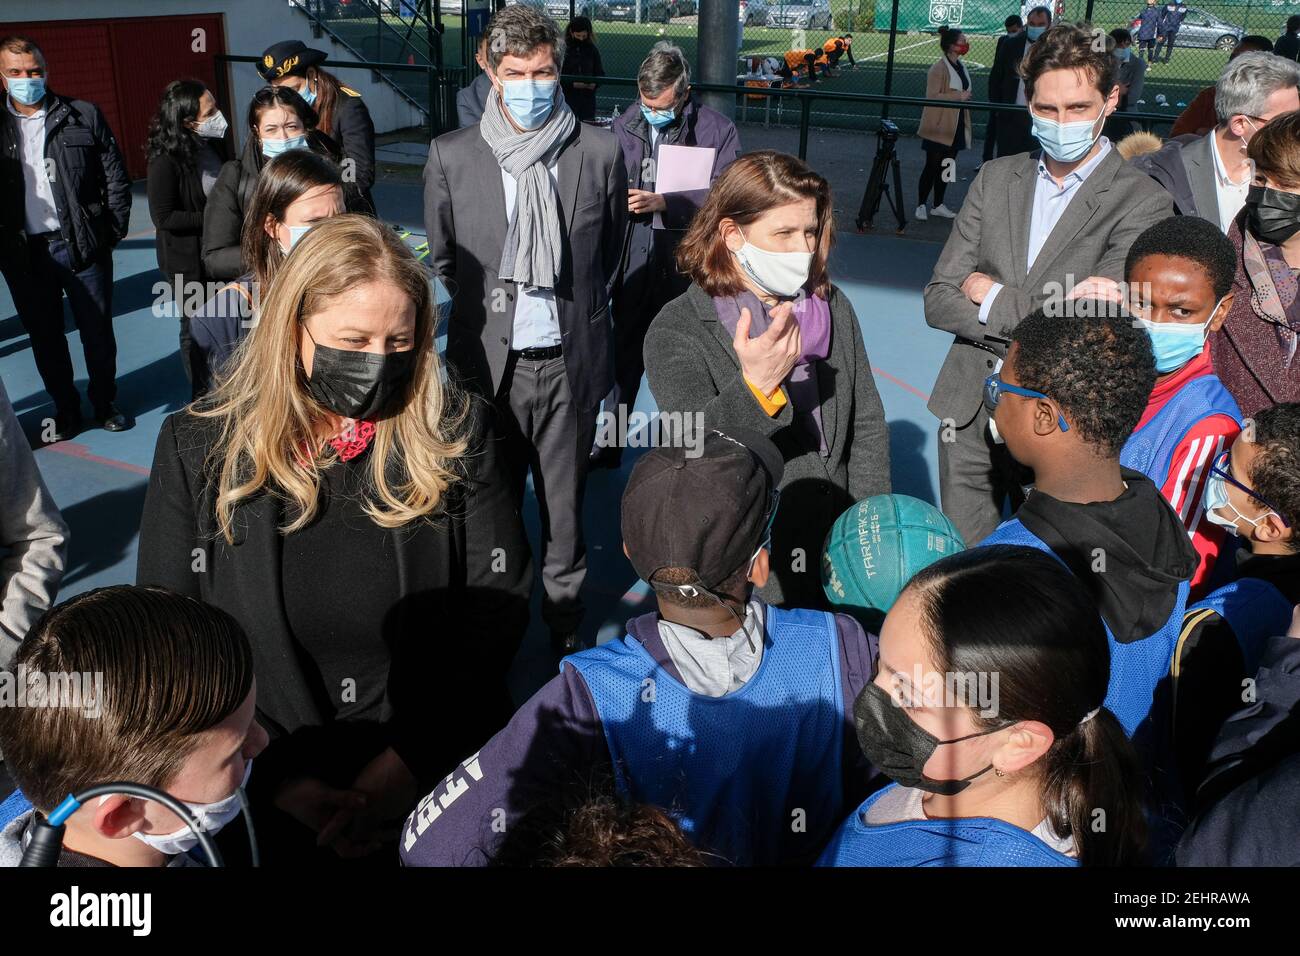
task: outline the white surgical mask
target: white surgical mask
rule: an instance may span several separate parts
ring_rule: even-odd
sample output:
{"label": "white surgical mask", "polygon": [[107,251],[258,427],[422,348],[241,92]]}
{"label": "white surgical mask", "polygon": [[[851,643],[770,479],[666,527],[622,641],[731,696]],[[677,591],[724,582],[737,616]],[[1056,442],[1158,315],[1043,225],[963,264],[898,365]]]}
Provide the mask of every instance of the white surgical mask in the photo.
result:
{"label": "white surgical mask", "polygon": [[221,111],[217,111],[197,126],[196,132],[200,137],[219,139],[224,137],[229,126],[226,119]]}
{"label": "white surgical mask", "polygon": [[773,252],[759,248],[746,240],[740,250],[733,252],[744,271],[761,289],[772,295],[789,298],[796,295],[808,280],[813,254],[808,252]]}
{"label": "white surgical mask", "polygon": [[[251,774],[252,760],[246,761],[245,775],[238,788],[228,797],[220,801],[204,805],[184,803],[207,834],[212,835],[216,833],[237,816],[241,810],[240,794]],[[187,824],[168,834],[149,834],[137,831],[131,835],[167,856],[171,856],[187,852],[198,844],[198,838]]]}
{"label": "white surgical mask", "polygon": [[997,428],[995,419],[990,416],[988,422],[990,434],[995,444],[1005,445],[1005,441],[1000,434]]}

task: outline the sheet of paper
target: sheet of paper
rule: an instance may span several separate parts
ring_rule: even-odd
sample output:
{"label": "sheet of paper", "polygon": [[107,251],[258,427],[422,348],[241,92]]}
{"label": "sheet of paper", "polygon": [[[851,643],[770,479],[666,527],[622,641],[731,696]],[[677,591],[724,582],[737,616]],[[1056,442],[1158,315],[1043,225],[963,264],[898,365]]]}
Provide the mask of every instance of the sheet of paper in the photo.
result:
{"label": "sheet of paper", "polygon": [[[659,194],[709,188],[714,161],[715,149],[664,144],[659,147],[656,172],[655,191]],[[656,213],[653,220],[653,229],[665,229],[660,214]]]}

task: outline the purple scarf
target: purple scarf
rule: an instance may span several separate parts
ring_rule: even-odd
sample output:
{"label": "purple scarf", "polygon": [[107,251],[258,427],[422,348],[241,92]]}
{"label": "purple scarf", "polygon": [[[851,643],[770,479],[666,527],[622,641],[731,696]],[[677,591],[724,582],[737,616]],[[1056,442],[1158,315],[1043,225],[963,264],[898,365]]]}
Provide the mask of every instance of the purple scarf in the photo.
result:
{"label": "purple scarf", "polygon": [[[784,383],[796,417],[811,443],[815,444],[823,458],[829,456],[829,449],[822,426],[820,407],[821,402],[816,363],[828,357],[831,338],[831,316],[828,304],[822,297],[814,295],[801,297],[795,304],[794,315],[801,332],[802,354]],[[714,296],[713,300],[718,319],[730,335],[734,337],[742,308],[748,308],[751,315],[750,338],[764,334],[771,322],[768,309],[756,295],[747,290],[732,296]]]}

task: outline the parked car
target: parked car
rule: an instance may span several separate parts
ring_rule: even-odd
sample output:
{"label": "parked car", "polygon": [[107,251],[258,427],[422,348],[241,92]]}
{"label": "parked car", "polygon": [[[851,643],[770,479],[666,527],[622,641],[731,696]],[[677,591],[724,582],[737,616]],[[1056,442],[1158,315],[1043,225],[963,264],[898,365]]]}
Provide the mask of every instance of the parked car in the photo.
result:
{"label": "parked car", "polygon": [[768,0],[739,0],[738,21],[743,25],[766,25],[772,5]]}
{"label": "parked car", "polygon": [[770,8],[766,21],[767,27],[814,29],[831,30],[833,21],[829,0],[778,0]]}
{"label": "parked car", "polygon": [[[637,15],[637,0],[575,0],[573,15],[584,15],[594,20],[635,22]],[[684,0],[641,0],[640,22],[669,22],[673,16],[686,15],[679,10]],[[527,2],[544,8],[547,15],[561,23],[566,23],[570,16],[568,0],[507,0],[507,2]],[[694,0],[689,5],[693,13],[695,8]]]}
{"label": "parked car", "polygon": [[[1230,53],[1245,34],[1244,28],[1230,23],[1200,8],[1188,7],[1188,11],[1177,34],[1176,46],[1187,48],[1216,49]],[[1136,29],[1136,17],[1129,28]]]}

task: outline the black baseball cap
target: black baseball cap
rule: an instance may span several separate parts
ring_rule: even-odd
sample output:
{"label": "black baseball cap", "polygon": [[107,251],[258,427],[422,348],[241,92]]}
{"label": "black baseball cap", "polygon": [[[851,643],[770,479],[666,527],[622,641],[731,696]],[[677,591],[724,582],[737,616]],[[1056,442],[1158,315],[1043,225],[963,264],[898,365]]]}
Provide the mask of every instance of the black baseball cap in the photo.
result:
{"label": "black baseball cap", "polygon": [[667,567],[693,570],[701,586],[708,590],[716,589],[750,559],[763,541],[769,527],[784,466],[781,453],[769,439],[752,430],[722,427],[707,429],[697,457],[689,457],[696,450],[683,447],[658,447],[645,454],[632,470],[622,500],[622,537],[633,567],[641,578],[652,584],[655,573]]}
{"label": "black baseball cap", "polygon": [[268,82],[290,75],[300,76],[305,72],[306,68],[323,62],[328,56],[325,52],[308,47],[300,40],[287,40],[276,43],[265,51],[262,59],[257,68],[262,77]]}

